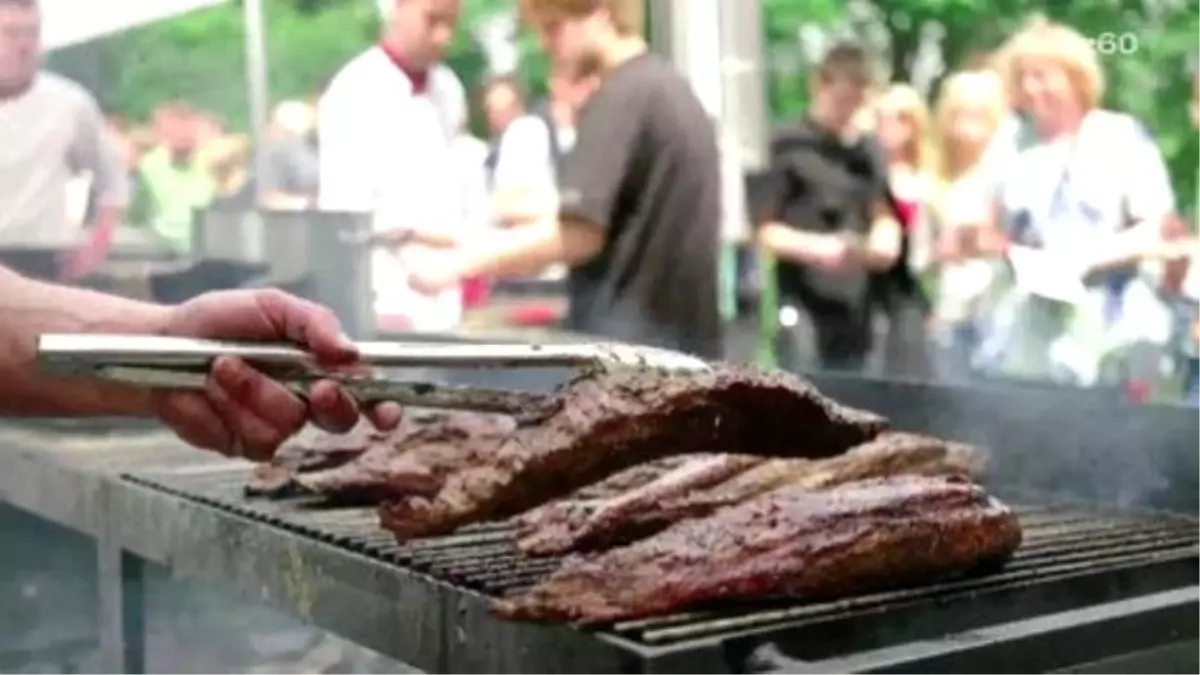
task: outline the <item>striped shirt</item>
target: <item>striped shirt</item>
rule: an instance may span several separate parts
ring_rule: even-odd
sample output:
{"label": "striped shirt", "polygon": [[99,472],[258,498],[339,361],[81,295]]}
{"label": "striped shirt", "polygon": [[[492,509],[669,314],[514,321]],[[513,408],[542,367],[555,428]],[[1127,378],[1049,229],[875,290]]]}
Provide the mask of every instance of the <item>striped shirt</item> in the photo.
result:
{"label": "striped shirt", "polygon": [[13,98],[0,100],[0,247],[63,248],[75,245],[82,239],[82,225],[71,218],[68,212],[68,186],[73,178],[85,174],[91,177],[91,198],[100,206],[123,208],[128,199],[128,184],[117,150],[107,135],[105,120],[94,98],[78,84],[52,73],[41,73],[26,92]]}

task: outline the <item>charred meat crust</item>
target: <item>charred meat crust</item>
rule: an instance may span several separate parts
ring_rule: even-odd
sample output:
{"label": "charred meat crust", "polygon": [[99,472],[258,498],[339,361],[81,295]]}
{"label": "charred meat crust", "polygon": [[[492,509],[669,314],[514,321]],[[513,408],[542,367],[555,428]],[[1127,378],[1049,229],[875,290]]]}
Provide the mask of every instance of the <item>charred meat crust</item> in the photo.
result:
{"label": "charred meat crust", "polygon": [[803,379],[783,372],[766,372],[734,365],[717,365],[711,373],[668,377],[654,373],[623,371],[590,374],[567,383],[555,395],[563,401],[557,413],[535,425],[520,426],[507,441],[463,464],[466,468],[450,476],[435,496],[404,499],[380,506],[381,524],[401,540],[448,533],[466,524],[516,515],[561,497],[635,465],[673,455],[729,451],[769,456],[829,457],[875,437],[887,424],[879,415],[843,406],[824,396]]}
{"label": "charred meat crust", "polygon": [[825,493],[788,485],[703,519],[680,522],[657,535],[589,559],[574,556],[546,580],[522,595],[494,603],[494,611],[505,618],[528,620],[561,620],[595,623],[632,619],[731,601],[780,597],[817,599],[836,597],[961,574],[979,566],[1008,559],[1021,543],[1021,529],[1014,512],[962,477],[903,476],[852,483]]}
{"label": "charred meat crust", "polygon": [[[938,475],[980,473],[982,453],[971,447],[917,434],[889,431],[836,457],[820,460],[747,458],[718,462],[714,458],[694,460],[688,481],[677,480],[689,467],[682,468],[640,488],[640,498],[629,505],[630,495],[575,503],[564,501],[549,506],[544,512],[525,514],[518,523],[519,549],[529,556],[550,556],[601,550],[647,537],[681,520],[707,516],[719,508],[731,506],[783,485],[796,485],[817,491],[857,480],[903,474]],[[705,461],[713,467],[704,473]]]}

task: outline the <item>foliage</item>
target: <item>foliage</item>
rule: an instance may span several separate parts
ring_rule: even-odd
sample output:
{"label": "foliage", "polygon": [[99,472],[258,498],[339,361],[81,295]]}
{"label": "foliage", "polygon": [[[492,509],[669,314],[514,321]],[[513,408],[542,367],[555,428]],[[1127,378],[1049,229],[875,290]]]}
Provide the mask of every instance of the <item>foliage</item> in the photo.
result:
{"label": "foliage", "polygon": [[[1068,23],[1088,36],[1131,34],[1137,38],[1136,54],[1107,54],[1108,106],[1137,116],[1155,132],[1170,165],[1181,201],[1191,202],[1196,194],[1198,137],[1188,121],[1187,102],[1191,94],[1184,62],[1196,54],[1199,25],[1195,0],[858,0],[880,16],[890,47],[887,57],[895,79],[909,77],[923,30],[934,24],[941,27],[943,57],[950,69],[994,48],[1034,11]],[[89,46],[77,60],[97,59],[104,74],[101,92],[109,106],[131,117],[142,117],[163,99],[180,98],[217,111],[237,126],[246,123],[245,36],[239,2],[132,31]],[[379,34],[375,0],[264,0],[272,100],[308,95]],[[799,37],[803,26],[826,29],[847,23],[847,7],[856,0],[764,0],[765,41],[769,64],[770,107],[778,121],[793,117],[806,107],[811,58]],[[462,30],[447,59],[472,90],[486,77],[486,60],[467,29]],[[523,62],[520,74],[536,96],[544,90],[546,63],[529,36],[522,37]],[[463,25],[468,28],[490,13],[511,10],[513,0],[464,0]]]}

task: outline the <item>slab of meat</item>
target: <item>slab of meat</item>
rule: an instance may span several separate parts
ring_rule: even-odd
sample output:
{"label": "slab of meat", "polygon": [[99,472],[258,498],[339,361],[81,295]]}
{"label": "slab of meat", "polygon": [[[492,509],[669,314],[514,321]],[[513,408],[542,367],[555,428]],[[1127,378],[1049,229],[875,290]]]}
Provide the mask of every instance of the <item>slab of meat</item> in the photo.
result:
{"label": "slab of meat", "polygon": [[376,445],[350,463],[325,471],[297,475],[296,482],[311,493],[323,495],[331,501],[371,505],[416,495],[435,495],[447,477],[464,470],[479,456],[491,453],[512,435],[517,423],[509,416],[461,412],[424,413],[394,435],[389,443]]}
{"label": "slab of meat", "polygon": [[[582,519],[613,496],[634,490],[660,479],[665,475],[698,459],[705,459],[713,455],[697,454],[668,457],[632,467],[617,473],[597,483],[583,487],[564,499],[545,504],[521,514],[517,520],[517,528],[537,528],[537,523]],[[582,514],[578,516],[568,515],[578,510]]]}
{"label": "slab of meat", "polygon": [[735,601],[783,597],[826,599],[945,578],[1006,561],[1019,546],[1023,535],[1015,513],[963,477],[901,476],[857,482],[819,493],[791,484],[701,519],[683,521],[650,538],[589,558],[576,556],[527,593],[495,603],[494,610],[503,617],[528,620],[561,620],[598,623],[645,617]]}
{"label": "slab of meat", "polygon": [[648,512],[653,513],[658,505],[665,500],[684,496],[694,491],[713,486],[768,460],[748,455],[713,455],[695,459],[639,487],[606,499],[578,500],[564,500],[523,515],[518,521],[518,548],[526,554],[548,556],[611,546],[620,537],[626,542],[654,532],[637,528],[644,521],[639,515]]}
{"label": "slab of meat", "polygon": [[[688,466],[621,497],[581,503],[560,502],[555,512],[522,517],[518,531],[518,547],[524,554],[535,556],[551,556],[605,549],[649,536],[683,519],[707,516],[720,508],[731,506],[784,485],[797,485],[815,491],[863,479],[904,474],[933,475],[980,475],[982,453],[969,446],[904,432],[885,432],[837,457],[821,460],[773,459],[747,463],[718,480],[681,485],[677,474],[686,473]],[[697,460],[690,466],[693,472],[704,467],[705,460]]]}
{"label": "slab of meat", "polygon": [[717,365],[711,373],[680,377],[630,370],[588,374],[564,385],[555,394],[560,404],[554,414],[535,424],[523,425],[497,449],[475,455],[464,470],[451,476],[435,497],[412,498],[381,506],[381,524],[401,540],[448,533],[469,523],[510,517],[567,495],[629,467],[671,455],[732,451],[759,455],[823,457],[836,455],[877,435],[887,423],[881,416],[843,406],[819,394],[810,384],[791,374]]}
{"label": "slab of meat", "polygon": [[[479,453],[493,449],[515,431],[516,423],[510,417],[475,413],[416,410],[408,412],[399,426],[390,432],[351,435],[339,441],[344,446],[363,445],[349,460],[334,464],[294,467],[285,477],[291,494],[319,495],[339,504],[375,505],[386,500],[435,493],[447,475],[464,468],[463,464]],[[318,441],[326,446],[340,443],[336,437]]]}
{"label": "slab of meat", "polygon": [[379,431],[364,423],[347,434],[311,433],[304,434],[281,447],[270,461],[256,465],[244,489],[246,496],[281,498],[294,496],[300,492],[294,479],[298,474],[334,468],[351,461],[365,452],[374,445],[387,442],[390,437],[389,433]]}

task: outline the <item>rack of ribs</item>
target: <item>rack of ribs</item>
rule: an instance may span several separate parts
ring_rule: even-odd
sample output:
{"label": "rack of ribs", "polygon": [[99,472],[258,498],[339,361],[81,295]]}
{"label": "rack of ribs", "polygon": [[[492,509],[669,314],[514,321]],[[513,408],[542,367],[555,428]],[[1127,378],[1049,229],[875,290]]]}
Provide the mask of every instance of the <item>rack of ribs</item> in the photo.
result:
{"label": "rack of ribs", "polygon": [[1022,533],[1017,517],[1009,508],[963,477],[905,475],[856,482],[818,493],[799,485],[787,485],[703,518],[682,521],[649,538],[590,557],[574,556],[544,581],[523,594],[495,602],[496,614],[510,619],[574,621],[589,624],[633,619],[738,601],[774,598],[827,599],[952,577],[1008,560],[1021,543]]}
{"label": "rack of ribs", "polygon": [[376,505],[380,502],[409,496],[435,493],[445,478],[471,461],[474,456],[491,451],[513,432],[517,423],[508,416],[474,413],[415,410],[408,412],[398,428],[388,433],[373,432],[366,435],[370,442],[362,443],[363,434],[320,440],[325,446],[352,447],[357,440],[362,449],[346,460],[335,464],[313,464],[295,467],[285,464],[261,465],[255,474],[273,472],[290,487],[284,493],[316,495],[340,504]]}
{"label": "rack of ribs", "polygon": [[933,475],[952,474],[979,475],[983,454],[969,446],[904,432],[887,432],[836,457],[820,460],[743,458],[739,460],[699,459],[640,488],[611,499],[586,502],[561,501],[545,512],[525,514],[518,522],[518,547],[525,555],[554,556],[568,553],[601,550],[647,537],[683,519],[707,516],[720,508],[736,504],[784,485],[795,485],[815,491],[863,479],[903,474]]}
{"label": "rack of ribs", "polygon": [[743,366],[717,365],[711,372],[684,376],[626,370],[588,373],[565,384],[554,394],[558,401],[554,413],[535,423],[521,424],[499,447],[473,455],[461,470],[449,475],[434,495],[403,498],[380,506],[381,524],[400,540],[449,533],[466,524],[511,517],[553,501],[630,467],[669,456],[709,452],[720,454],[726,448],[752,455],[822,457],[834,456],[879,434],[887,420],[875,414],[843,406],[824,396],[803,379],[784,372],[765,372]]}

